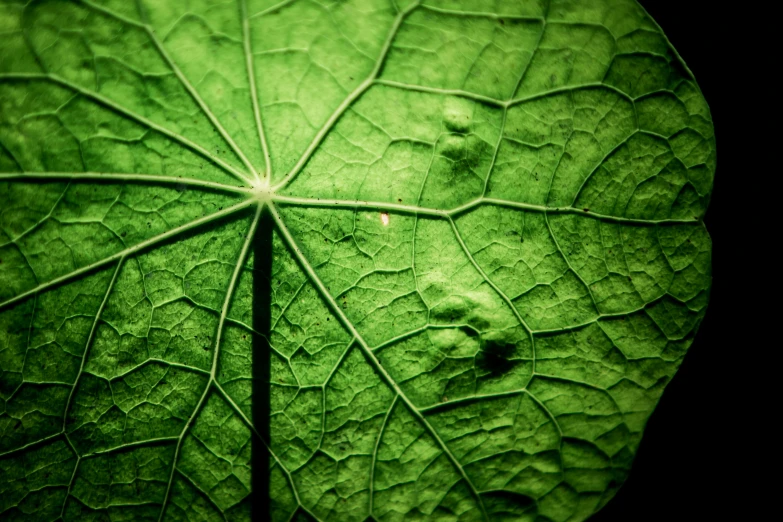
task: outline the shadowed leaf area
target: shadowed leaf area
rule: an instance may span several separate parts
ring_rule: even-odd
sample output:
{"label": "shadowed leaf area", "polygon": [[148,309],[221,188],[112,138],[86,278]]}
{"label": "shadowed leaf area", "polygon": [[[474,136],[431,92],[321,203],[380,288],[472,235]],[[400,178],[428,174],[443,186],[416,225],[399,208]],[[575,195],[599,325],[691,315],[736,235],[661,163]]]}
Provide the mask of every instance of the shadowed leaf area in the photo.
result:
{"label": "shadowed leaf area", "polygon": [[691,74],[658,27],[634,0],[420,0],[233,0],[229,1],[5,0],[0,3],[0,518],[5,521],[486,521],[571,522],[585,520],[608,503],[628,475],[649,415],[684,357],[706,310],[710,285],[710,239],[702,222],[712,187],[716,152],[709,108]]}
{"label": "shadowed leaf area", "polygon": [[487,371],[491,374],[500,374],[510,369],[516,363],[511,359],[516,347],[512,344],[503,344],[493,341],[489,341],[481,349],[476,359],[477,366]]}

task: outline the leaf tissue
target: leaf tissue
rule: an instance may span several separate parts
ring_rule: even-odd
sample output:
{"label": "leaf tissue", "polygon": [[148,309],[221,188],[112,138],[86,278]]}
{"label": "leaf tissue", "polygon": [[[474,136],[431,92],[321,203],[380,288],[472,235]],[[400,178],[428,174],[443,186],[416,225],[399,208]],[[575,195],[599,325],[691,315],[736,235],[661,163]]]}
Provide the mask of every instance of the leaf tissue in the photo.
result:
{"label": "leaf tissue", "polygon": [[584,521],[609,501],[628,475],[648,418],[688,350],[709,300],[711,243],[703,224],[715,170],[715,142],[709,109],[690,72],[654,21],[634,0],[1,0],[0,5],[0,520],[5,521],[480,521]]}

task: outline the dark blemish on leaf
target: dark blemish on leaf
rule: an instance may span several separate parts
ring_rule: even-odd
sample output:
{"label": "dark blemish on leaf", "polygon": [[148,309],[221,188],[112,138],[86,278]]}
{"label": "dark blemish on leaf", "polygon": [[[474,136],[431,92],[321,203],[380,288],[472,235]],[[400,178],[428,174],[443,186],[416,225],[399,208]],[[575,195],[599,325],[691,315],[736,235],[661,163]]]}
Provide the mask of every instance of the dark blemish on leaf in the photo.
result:
{"label": "dark blemish on leaf", "polygon": [[479,335],[479,334],[476,330],[469,326],[465,325],[459,327],[459,329],[469,337],[475,337]]}
{"label": "dark blemish on leaf", "polygon": [[589,208],[583,208],[584,213],[585,212],[589,212],[590,211]]}
{"label": "dark blemish on leaf", "polygon": [[470,162],[464,159],[462,160],[454,161],[451,166],[450,173],[450,180],[459,180],[463,179],[468,178],[472,175],[472,166]]}
{"label": "dark blemish on leaf", "polygon": [[509,360],[515,351],[515,345],[513,344],[500,341],[485,341],[477,356],[477,365],[488,372],[493,375],[497,375],[505,373],[515,365],[516,361]]}
{"label": "dark blemish on leaf", "polygon": [[121,234],[121,238],[122,236],[123,238],[127,236],[127,231],[123,231]]}
{"label": "dark blemish on leaf", "polygon": [[505,20],[501,18],[499,18],[498,21],[500,25],[505,25]]}

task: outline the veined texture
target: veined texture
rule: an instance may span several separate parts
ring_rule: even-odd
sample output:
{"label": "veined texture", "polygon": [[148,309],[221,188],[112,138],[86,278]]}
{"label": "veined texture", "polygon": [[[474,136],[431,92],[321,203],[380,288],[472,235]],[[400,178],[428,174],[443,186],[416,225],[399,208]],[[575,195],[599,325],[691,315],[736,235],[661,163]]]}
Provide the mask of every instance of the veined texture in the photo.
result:
{"label": "veined texture", "polygon": [[609,501],[626,478],[649,416],[690,345],[709,300],[711,243],[702,221],[716,168],[710,111],[691,74],[658,27],[634,0],[138,0],[0,0],[0,520],[331,521],[493,521],[568,522],[585,520]]}

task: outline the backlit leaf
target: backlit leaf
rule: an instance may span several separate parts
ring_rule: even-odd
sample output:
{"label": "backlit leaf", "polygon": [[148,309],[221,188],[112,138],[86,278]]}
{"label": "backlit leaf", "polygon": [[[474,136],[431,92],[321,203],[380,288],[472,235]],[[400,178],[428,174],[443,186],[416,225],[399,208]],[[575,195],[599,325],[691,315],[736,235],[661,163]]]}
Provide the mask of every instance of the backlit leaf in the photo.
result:
{"label": "backlit leaf", "polygon": [[0,15],[0,520],[147,520],[400,521],[404,520],[565,522],[585,520],[609,501],[627,477],[648,418],[690,346],[709,299],[711,243],[703,224],[715,170],[715,144],[709,109],[690,72],[658,27],[634,0],[281,0],[81,0],[2,0]]}

